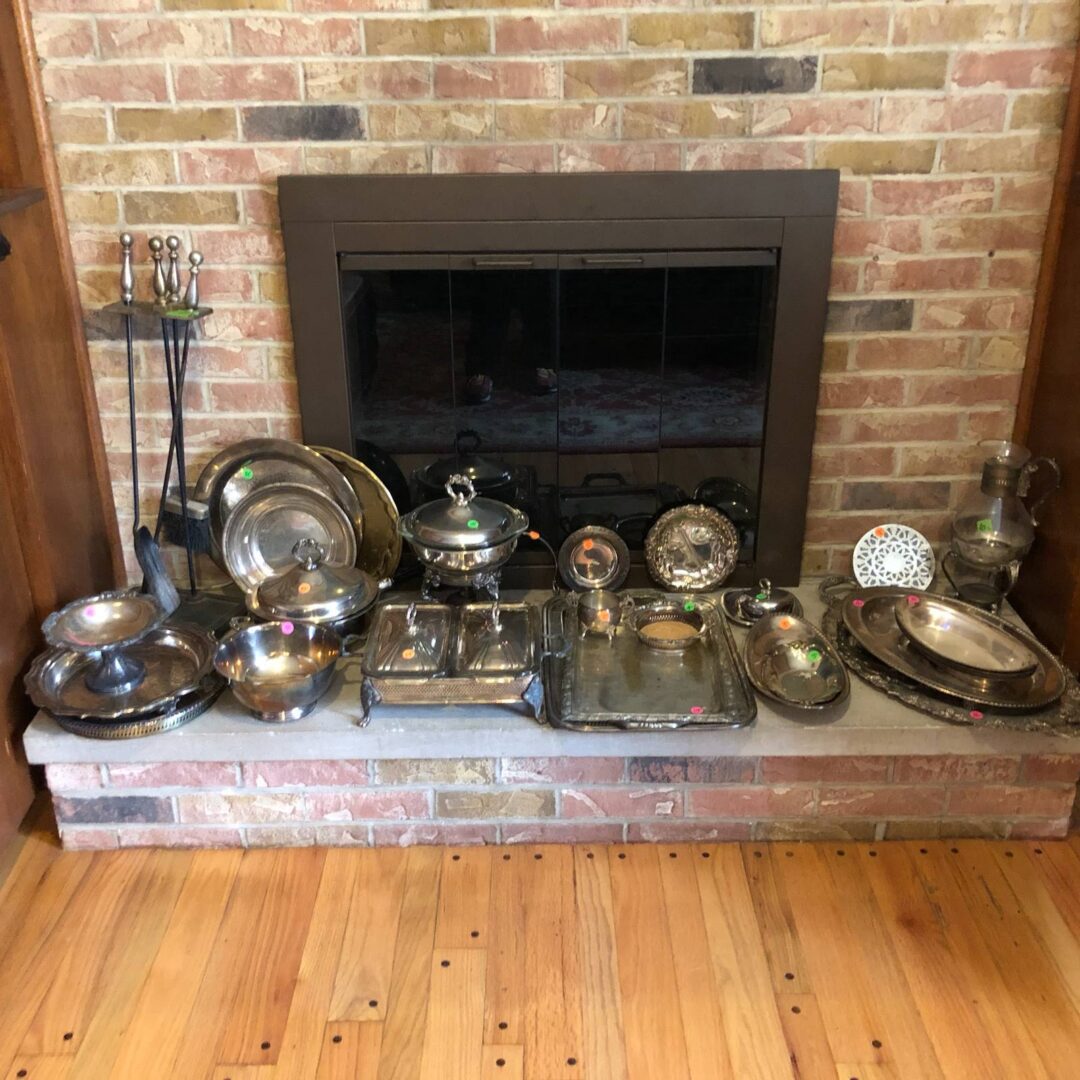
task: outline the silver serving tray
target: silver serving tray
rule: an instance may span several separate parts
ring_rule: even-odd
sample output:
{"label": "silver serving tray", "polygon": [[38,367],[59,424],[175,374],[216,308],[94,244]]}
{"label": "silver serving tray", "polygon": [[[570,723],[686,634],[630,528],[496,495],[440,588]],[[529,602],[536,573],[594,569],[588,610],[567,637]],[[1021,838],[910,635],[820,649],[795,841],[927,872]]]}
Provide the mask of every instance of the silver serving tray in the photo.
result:
{"label": "silver serving tray", "polygon": [[362,509],[355,491],[341,471],[331,462],[304,445],[284,440],[267,438],[243,440],[228,446],[210,461],[199,476],[194,493],[194,499],[207,503],[209,512],[211,555],[223,569],[228,569],[224,561],[223,542],[226,523],[233,510],[250,493],[267,484],[286,482],[299,483],[322,491],[337,503],[353,526],[357,543],[362,539],[363,525]]}
{"label": "silver serving tray", "polygon": [[789,613],[761,618],[756,623],[745,641],[745,658],[748,677],[759,693],[783,705],[808,710],[820,710],[837,706],[847,700],[850,690],[850,682],[844,663],[831,643],[816,626]]}
{"label": "silver serving tray", "polygon": [[982,610],[973,611],[947,598],[924,594],[911,593],[895,601],[895,612],[898,624],[911,643],[935,662],[980,676],[1017,677],[1030,674],[1038,668],[1039,659],[1007,622]]}
{"label": "silver serving tray", "polygon": [[98,694],[85,687],[84,676],[97,662],[97,656],[60,648],[50,648],[36,658],[25,678],[27,692],[34,704],[54,714],[82,719],[113,720],[167,710],[183,695],[194,691],[212,669],[215,642],[206,632],[194,626],[166,624],[152,631],[139,641],[124,650],[124,654],[145,664],[146,673],[142,683],[124,694]]}
{"label": "silver serving tray", "polygon": [[722,512],[703,504],[688,504],[672,508],[660,515],[645,537],[645,556],[649,573],[656,582],[670,592],[708,591],[716,589],[729,577],[736,565],[740,543],[738,532],[733,523]]}
{"label": "silver serving tray", "polygon": [[356,556],[356,534],[347,515],[331,496],[321,490],[301,484],[281,482],[261,486],[249,494],[235,507],[226,524],[222,541],[224,562],[229,573],[246,594],[254,594],[264,582],[284,573],[297,564],[292,550],[299,539],[312,538],[326,549],[325,564],[331,566],[349,566],[354,564]]}
{"label": "silver serving tray", "polygon": [[658,602],[694,605],[705,620],[705,638],[683,651],[665,652],[642,645],[631,625],[621,626],[610,642],[606,636],[577,634],[576,594],[555,596],[545,604],[543,615],[544,640],[549,649],[557,642],[569,642],[568,651],[547,651],[543,663],[548,721],[554,726],[579,730],[665,730],[692,727],[740,727],[751,723],[757,715],[753,691],[735,651],[730,632],[714,601],[695,594],[667,594],[652,590],[632,590],[628,593],[639,608]]}
{"label": "silver serving tray", "polygon": [[[910,590],[881,587],[854,590],[839,604],[844,624],[858,643],[876,658],[901,675],[941,693],[963,701],[1003,710],[1025,711],[1046,707],[1060,698],[1066,686],[1065,672],[1059,662],[1040,644],[1017,627],[1010,626],[1011,631],[1039,659],[1035,671],[1022,677],[987,677],[971,674],[934,663],[912,645],[902,631],[896,619],[895,602],[907,596]],[[960,601],[950,601],[966,611],[981,610]]]}

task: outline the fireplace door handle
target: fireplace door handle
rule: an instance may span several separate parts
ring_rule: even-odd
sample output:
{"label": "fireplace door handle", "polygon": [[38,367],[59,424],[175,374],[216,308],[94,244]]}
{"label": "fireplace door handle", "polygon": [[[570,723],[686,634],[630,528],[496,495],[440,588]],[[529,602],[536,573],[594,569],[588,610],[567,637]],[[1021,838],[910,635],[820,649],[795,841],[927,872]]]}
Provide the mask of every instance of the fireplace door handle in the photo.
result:
{"label": "fireplace door handle", "polygon": [[514,268],[519,269],[532,267],[536,264],[534,258],[474,257],[472,261],[474,266],[478,268]]}
{"label": "fireplace door handle", "polygon": [[582,256],[582,263],[587,266],[598,267],[621,267],[642,265],[645,261],[644,256]]}

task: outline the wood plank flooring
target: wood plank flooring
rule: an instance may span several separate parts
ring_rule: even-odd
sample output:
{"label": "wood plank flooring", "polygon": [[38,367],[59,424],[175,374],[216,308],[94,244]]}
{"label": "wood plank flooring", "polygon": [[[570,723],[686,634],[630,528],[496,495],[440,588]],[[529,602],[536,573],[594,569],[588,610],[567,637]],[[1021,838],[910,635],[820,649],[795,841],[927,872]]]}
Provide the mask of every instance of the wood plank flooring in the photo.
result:
{"label": "wood plank flooring", "polygon": [[1055,842],[948,842],[290,850],[61,853],[49,829],[37,824],[0,866],[0,1080],[699,1080],[888,1080],[1073,1078],[1080,1070],[1080,838]]}

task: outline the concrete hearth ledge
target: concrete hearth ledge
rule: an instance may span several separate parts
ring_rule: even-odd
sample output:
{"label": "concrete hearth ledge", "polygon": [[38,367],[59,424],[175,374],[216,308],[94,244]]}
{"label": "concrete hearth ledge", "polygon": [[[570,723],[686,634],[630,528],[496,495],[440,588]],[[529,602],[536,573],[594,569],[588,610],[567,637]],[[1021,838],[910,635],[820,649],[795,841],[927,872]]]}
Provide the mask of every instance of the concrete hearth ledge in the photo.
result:
{"label": "concrete hearth ledge", "polygon": [[[508,708],[476,707],[379,708],[366,728],[358,727],[360,669],[357,661],[346,661],[322,705],[307,718],[282,726],[265,725],[247,714],[227,691],[209,712],[179,730],[145,738],[119,741],[85,739],[64,732],[48,714],[38,713],[25,734],[26,755],[33,764],[229,761],[255,761],[507,757],[737,756],[950,755],[1040,753],[1067,754],[1080,752],[1080,734],[1067,737],[950,725],[916,712],[875,690],[853,675],[851,699],[838,713],[808,720],[806,714],[774,706],[758,698],[758,720],[748,728],[730,731],[619,732],[585,733],[554,730]],[[797,589],[809,619],[819,621],[823,610],[812,581]],[[744,632],[735,628],[736,644],[741,648]]]}

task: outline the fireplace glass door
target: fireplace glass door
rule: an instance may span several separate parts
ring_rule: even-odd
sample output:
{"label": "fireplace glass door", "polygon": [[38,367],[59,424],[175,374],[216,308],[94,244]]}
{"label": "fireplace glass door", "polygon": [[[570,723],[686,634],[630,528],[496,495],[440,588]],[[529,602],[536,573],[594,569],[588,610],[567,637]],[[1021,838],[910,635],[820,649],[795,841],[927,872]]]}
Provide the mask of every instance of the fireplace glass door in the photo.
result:
{"label": "fireplace glass door", "polygon": [[[742,561],[753,561],[776,286],[774,250],[677,253],[340,256],[341,284],[355,454],[382,476],[403,509],[438,496],[452,471],[469,471],[480,491],[526,510],[535,527],[556,547],[569,532],[588,523],[613,527],[639,556],[649,523],[665,508],[691,499],[711,503],[733,518],[743,540]],[[525,561],[548,557],[524,552]]]}

